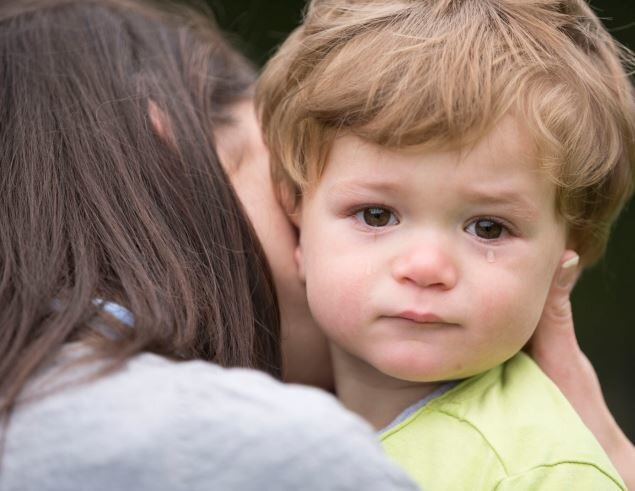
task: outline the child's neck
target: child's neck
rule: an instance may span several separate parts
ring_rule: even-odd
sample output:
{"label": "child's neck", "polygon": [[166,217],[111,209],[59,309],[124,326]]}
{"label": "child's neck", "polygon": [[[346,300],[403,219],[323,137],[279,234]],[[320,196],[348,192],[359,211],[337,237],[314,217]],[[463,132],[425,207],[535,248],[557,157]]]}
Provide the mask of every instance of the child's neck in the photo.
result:
{"label": "child's neck", "polygon": [[336,394],[345,407],[363,417],[377,430],[384,428],[408,407],[435,391],[444,382],[411,382],[392,377],[381,372],[362,360],[332,345],[331,347],[334,370]]}

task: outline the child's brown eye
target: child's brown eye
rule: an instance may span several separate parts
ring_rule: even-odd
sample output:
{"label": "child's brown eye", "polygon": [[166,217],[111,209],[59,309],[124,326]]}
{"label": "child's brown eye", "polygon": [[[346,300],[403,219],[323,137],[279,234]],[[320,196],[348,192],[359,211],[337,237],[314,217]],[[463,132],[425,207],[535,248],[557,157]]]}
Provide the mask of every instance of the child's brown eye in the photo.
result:
{"label": "child's brown eye", "polygon": [[500,223],[490,219],[477,219],[466,227],[466,231],[480,238],[490,240],[497,239],[501,237],[505,230],[505,226]]}
{"label": "child's brown eye", "polygon": [[396,224],[397,222],[396,218],[392,212],[384,208],[378,207],[369,207],[357,212],[356,216],[367,225],[371,227],[383,227]]}

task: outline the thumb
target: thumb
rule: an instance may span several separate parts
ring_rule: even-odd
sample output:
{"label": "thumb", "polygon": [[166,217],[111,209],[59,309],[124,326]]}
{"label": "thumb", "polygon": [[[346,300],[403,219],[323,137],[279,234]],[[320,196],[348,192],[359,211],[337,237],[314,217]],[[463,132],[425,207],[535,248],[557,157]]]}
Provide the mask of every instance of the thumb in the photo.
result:
{"label": "thumb", "polygon": [[554,280],[556,281],[557,287],[559,289],[568,296],[573,288],[578,275],[579,255],[574,251],[568,250],[564,252],[561,261],[560,271],[555,276]]}
{"label": "thumb", "polygon": [[554,276],[545,305],[542,321],[547,321],[546,316],[550,319],[566,322],[571,322],[571,328],[573,327],[572,318],[572,313],[570,299],[570,295],[578,276],[579,255],[574,251],[568,250],[563,253],[561,260],[560,268]]}

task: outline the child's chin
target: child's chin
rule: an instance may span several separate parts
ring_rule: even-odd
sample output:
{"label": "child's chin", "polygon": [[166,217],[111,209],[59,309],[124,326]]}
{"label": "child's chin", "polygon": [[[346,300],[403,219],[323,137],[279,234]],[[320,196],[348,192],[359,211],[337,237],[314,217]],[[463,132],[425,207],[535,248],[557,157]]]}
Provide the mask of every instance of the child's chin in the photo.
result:
{"label": "child's chin", "polygon": [[390,366],[378,367],[384,374],[397,379],[415,383],[436,383],[461,377],[454,377],[447,370],[430,368],[422,369],[415,369],[411,366],[406,366],[392,365]]}
{"label": "child's chin", "polygon": [[449,367],[445,366],[437,366],[430,364],[425,364],[421,363],[416,366],[405,363],[393,363],[375,367],[385,374],[397,379],[415,383],[441,383],[456,380],[461,380],[480,373],[487,369],[467,368],[462,368],[459,370],[453,370]]}

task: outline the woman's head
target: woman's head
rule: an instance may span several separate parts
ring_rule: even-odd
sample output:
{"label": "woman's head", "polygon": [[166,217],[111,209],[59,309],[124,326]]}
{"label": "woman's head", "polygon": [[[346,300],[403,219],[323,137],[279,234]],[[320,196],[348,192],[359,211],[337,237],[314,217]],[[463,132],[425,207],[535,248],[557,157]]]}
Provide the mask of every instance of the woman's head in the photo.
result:
{"label": "woman's head", "polygon": [[233,124],[217,127],[216,132],[219,156],[256,231],[271,266],[280,304],[281,326],[281,345],[283,357],[283,377],[287,382],[301,383],[330,388],[333,382],[327,342],[312,316],[308,306],[305,284],[300,280],[294,255],[298,240],[297,232],[276,197],[270,178],[269,155],[263,142],[252,99],[237,104],[232,108]]}
{"label": "woman's head", "polygon": [[[278,315],[274,290],[258,243],[214,151],[213,130],[230,122],[233,107],[248,96],[255,72],[225,42],[207,17],[188,10],[160,11],[148,5],[114,0],[32,0],[0,8],[0,341],[0,411],[10,408],[19,389],[39,365],[65,342],[76,339],[91,339],[100,353],[121,360],[144,349],[177,359],[207,359],[229,366],[251,366],[279,374]],[[98,308],[95,299],[108,299],[125,305],[135,316],[134,328],[128,328]],[[90,326],[108,325],[118,333],[113,339],[98,337]],[[159,114],[166,124],[162,131],[149,114]]]}

